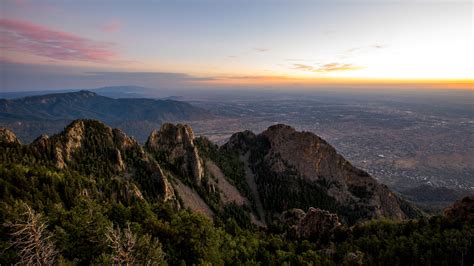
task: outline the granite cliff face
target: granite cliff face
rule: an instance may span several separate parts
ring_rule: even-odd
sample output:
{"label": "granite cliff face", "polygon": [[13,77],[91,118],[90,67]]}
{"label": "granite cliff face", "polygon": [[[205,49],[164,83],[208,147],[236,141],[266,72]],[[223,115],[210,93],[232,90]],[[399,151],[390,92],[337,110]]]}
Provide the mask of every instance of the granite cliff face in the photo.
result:
{"label": "granite cliff face", "polygon": [[[384,217],[399,220],[419,215],[418,211],[398,197],[385,186],[377,183],[369,174],[352,166],[331,145],[312,133],[298,132],[289,126],[275,125],[258,135],[248,131],[234,134],[221,148],[204,138],[196,138],[191,128],[186,125],[163,124],[161,128],[152,132],[144,147],[118,129],[113,129],[96,120],[75,120],[61,133],[50,137],[43,135],[37,138],[31,145],[22,145],[31,150],[33,156],[46,159],[48,163],[60,170],[71,170],[99,178],[108,178],[124,183],[125,190],[116,195],[123,200],[154,198],[170,202],[177,207],[189,208],[208,216],[226,219],[227,215],[235,215],[259,226],[264,226],[278,220],[283,212],[296,208],[310,211],[301,214],[293,225],[292,234],[300,238],[314,237],[316,231],[331,231],[341,222],[352,224],[359,220]],[[11,131],[2,128],[0,132],[0,141],[21,145]]]}
{"label": "granite cliff face", "polygon": [[223,149],[232,150],[247,155],[249,164],[255,173],[258,190],[267,214],[278,213],[291,208],[303,208],[316,207],[336,212],[347,222],[353,222],[361,219],[385,217],[398,220],[415,216],[420,213],[398,197],[385,186],[380,184],[366,172],[353,166],[339,154],[334,148],[321,138],[309,132],[298,132],[291,127],[284,125],[275,125],[258,135],[248,132],[238,133],[231,137],[228,143],[224,145]]}
{"label": "granite cliff face", "polygon": [[63,132],[50,138],[45,135],[39,136],[31,145],[40,149],[52,149],[54,155],[56,166],[61,169],[67,167],[68,163],[77,163],[84,159],[79,156],[73,156],[77,153],[90,154],[97,154],[103,151],[109,152],[111,156],[106,158],[107,163],[111,164],[119,170],[124,171],[125,165],[122,159],[124,152],[133,150],[139,153],[144,154],[142,149],[135,140],[127,136],[118,129],[113,129],[95,120],[76,120],[71,123]]}
{"label": "granite cliff face", "polygon": [[159,164],[149,156],[137,142],[119,129],[113,129],[98,121],[94,120],[75,120],[69,125],[59,134],[49,137],[43,134],[39,137],[28,146],[39,153],[50,157],[52,162],[57,169],[70,169],[84,171],[88,174],[98,174],[101,176],[112,173],[116,176],[122,176],[126,179],[131,178],[139,183],[138,187],[134,185],[130,185],[132,191],[125,193],[127,195],[136,195],[137,198],[143,198],[142,189],[148,197],[156,197],[161,198],[166,201],[175,199],[173,187],[170,185]]}
{"label": "granite cliff face", "polygon": [[8,143],[15,143],[20,144],[20,142],[14,133],[10,130],[6,128],[0,128],[0,144],[1,142]]}
{"label": "granite cliff face", "polygon": [[175,167],[181,176],[192,178],[196,183],[200,183],[204,175],[204,169],[203,162],[199,155],[198,151],[194,142],[195,138],[193,131],[188,125],[175,124],[164,123],[159,131],[156,130],[152,132],[145,145],[147,151],[156,156],[160,160]]}

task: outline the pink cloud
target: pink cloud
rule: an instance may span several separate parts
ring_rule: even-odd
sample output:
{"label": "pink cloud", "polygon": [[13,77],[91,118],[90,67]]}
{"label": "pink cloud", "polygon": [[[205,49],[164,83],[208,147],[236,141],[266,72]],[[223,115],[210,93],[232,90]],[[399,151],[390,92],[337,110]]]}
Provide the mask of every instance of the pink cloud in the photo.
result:
{"label": "pink cloud", "polygon": [[89,61],[100,62],[109,61],[116,58],[116,54],[111,49],[112,44],[108,43],[95,41],[65,32],[55,30],[28,22],[16,20],[4,19],[0,19],[0,48],[9,51],[13,51],[27,53],[47,57],[60,60],[68,60]]}
{"label": "pink cloud", "polygon": [[102,28],[103,31],[113,33],[111,32],[116,32],[120,31],[122,24],[120,21],[116,20],[111,20],[103,25]]}

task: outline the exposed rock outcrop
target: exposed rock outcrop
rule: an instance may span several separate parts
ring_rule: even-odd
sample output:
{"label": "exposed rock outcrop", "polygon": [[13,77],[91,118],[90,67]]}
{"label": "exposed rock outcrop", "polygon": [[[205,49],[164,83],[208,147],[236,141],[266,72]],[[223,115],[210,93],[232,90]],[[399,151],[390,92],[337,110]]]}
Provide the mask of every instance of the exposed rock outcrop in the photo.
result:
{"label": "exposed rock outcrop", "polygon": [[119,129],[113,129],[98,121],[94,120],[76,120],[66,127],[64,131],[59,134],[50,137],[43,135],[38,138],[29,146],[40,153],[47,154],[52,154],[52,160],[58,169],[65,169],[71,167],[74,169],[81,169],[81,165],[92,165],[96,168],[107,173],[111,173],[115,176],[120,176],[137,180],[142,185],[139,187],[129,187],[134,191],[127,192],[123,192],[122,195],[135,195],[134,198],[143,198],[143,191],[147,191],[147,196],[160,198],[166,201],[175,201],[176,197],[172,186],[163,172],[159,164],[146,153],[136,140],[128,136]]}
{"label": "exposed rock outcrop", "polygon": [[194,142],[195,137],[193,131],[189,126],[180,124],[176,125],[167,123],[162,125],[161,129],[158,131],[153,131],[147,141],[145,147],[151,153],[160,161],[171,165],[177,170],[179,175],[192,178],[198,185],[200,182],[204,175],[204,169],[203,162],[199,155],[198,150]]}
{"label": "exposed rock outcrop", "polygon": [[35,147],[40,150],[43,151],[45,151],[48,145],[49,140],[49,136],[45,134],[43,134],[38,137],[32,142],[31,146]]}
{"label": "exposed rock outcrop", "polygon": [[[223,148],[237,151],[241,154],[250,153],[250,166],[255,172],[259,192],[266,210],[276,213],[292,208],[307,208],[312,206],[330,210],[339,214],[347,221],[354,222],[359,219],[365,219],[385,217],[400,220],[419,214],[419,212],[403,201],[385,186],[380,184],[366,172],[354,167],[346,160],[328,143],[311,132],[299,132],[290,126],[278,124],[270,127],[260,134],[256,136],[250,132],[243,132],[234,134]],[[275,193],[282,196],[276,198]]]}
{"label": "exposed rock outcrop", "polygon": [[6,128],[0,128],[0,143],[2,142],[9,143],[13,143],[20,144],[20,141],[12,131]]}
{"label": "exposed rock outcrop", "polygon": [[[118,129],[113,129],[96,120],[75,120],[62,133],[49,137],[45,135],[39,137],[29,146],[34,154],[42,154],[42,159],[46,157],[60,169],[69,169],[89,175],[90,168],[101,178],[113,178],[136,186],[129,186],[121,195],[128,199],[155,198],[176,203],[175,206],[180,206],[178,198],[187,198],[185,207],[198,209],[211,217],[227,204],[251,207],[248,211],[252,220],[263,227],[284,212],[294,208],[309,209],[308,213],[296,210],[286,213],[286,222],[291,224],[292,234],[297,238],[319,237],[339,226],[341,221],[351,223],[366,219],[386,217],[398,220],[416,216],[417,210],[397,196],[385,186],[377,183],[366,171],[355,168],[324,140],[309,132],[298,132],[287,125],[275,125],[258,135],[246,131],[234,134],[227,143],[220,148],[205,144],[201,139],[196,140],[192,129],[186,125],[163,124],[161,128],[152,132],[144,147]],[[1,129],[0,141],[19,143],[12,131]]]}
{"label": "exposed rock outcrop", "polygon": [[346,160],[329,144],[319,137],[309,132],[297,132],[294,128],[284,125],[276,125],[269,128],[261,134],[269,142],[269,150],[264,159],[272,158],[273,160],[269,163],[272,171],[279,173],[286,171],[288,167],[293,168],[297,171],[297,175],[309,182],[316,182],[326,185],[328,195],[334,198],[338,204],[358,206],[355,208],[363,208],[368,212],[365,214],[372,218],[387,217],[398,220],[407,218],[407,214],[402,210],[399,203],[400,199],[385,186],[378,184],[376,180],[367,173],[354,167]]}
{"label": "exposed rock outcrop", "polygon": [[119,129],[116,128],[112,129],[112,134],[114,143],[121,149],[126,149],[139,146],[137,141],[133,138],[128,136],[122,131]]}
{"label": "exposed rock outcrop", "polygon": [[472,224],[474,223],[474,195],[472,195],[463,198],[444,210],[444,215],[449,218],[453,220],[458,219],[468,221]]}
{"label": "exposed rock outcrop", "polygon": [[244,130],[246,131],[236,133],[231,136],[228,141],[224,144],[222,148],[225,149],[234,150],[238,150],[243,154],[244,154],[253,147],[256,141],[256,137],[257,137],[254,133],[248,130]]}
{"label": "exposed rock outcrop", "polygon": [[[147,163],[147,172],[151,174],[149,178],[151,179],[149,180],[158,180],[162,189],[161,190],[163,201],[167,202],[168,201],[176,201],[176,195],[175,191],[168,178],[164,173],[162,169],[158,163],[146,156],[145,159]],[[177,203],[174,205],[179,206]]]}
{"label": "exposed rock outcrop", "polygon": [[334,231],[336,229],[342,225],[337,215],[321,209],[311,207],[306,214],[300,209],[294,209],[283,212],[280,219],[285,224],[289,226],[289,233],[291,237],[306,239],[320,239],[324,237],[329,237]]}
{"label": "exposed rock outcrop", "polygon": [[72,161],[72,155],[74,151],[81,147],[81,142],[84,136],[85,126],[83,120],[76,120],[67,127],[64,133],[63,141],[58,143],[55,148],[56,166],[60,169],[65,168],[68,161]]}
{"label": "exposed rock outcrop", "polygon": [[127,135],[119,129],[113,129],[105,125],[98,121],[92,120],[75,120],[60,134],[49,138],[45,135],[38,138],[31,144],[40,149],[44,149],[49,145],[53,146],[56,162],[56,166],[60,169],[67,167],[68,162],[74,161],[74,153],[80,150],[84,152],[97,152],[101,150],[111,150],[109,159],[118,171],[126,171],[126,164],[123,159],[124,153],[128,150],[134,150],[141,155],[144,155],[143,149],[140,146],[137,141]]}

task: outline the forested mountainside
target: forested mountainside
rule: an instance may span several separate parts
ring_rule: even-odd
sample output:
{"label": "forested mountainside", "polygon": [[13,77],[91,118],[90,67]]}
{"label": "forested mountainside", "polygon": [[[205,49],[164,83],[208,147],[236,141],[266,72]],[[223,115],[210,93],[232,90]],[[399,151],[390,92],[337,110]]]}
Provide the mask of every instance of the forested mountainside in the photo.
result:
{"label": "forested mountainside", "polygon": [[[226,145],[219,147],[203,137],[196,138],[191,128],[185,125],[164,124],[160,129],[152,132],[144,147],[122,132],[95,120],[75,120],[59,134],[49,137],[44,134],[28,145],[23,145],[9,129],[0,129],[1,222],[1,264],[24,262],[30,252],[43,261],[67,264],[100,264],[121,263],[158,265],[163,264],[248,264],[255,265],[305,264],[438,265],[457,264],[472,265],[472,199],[464,200],[446,211],[446,216],[425,217],[417,208],[400,198],[365,172],[352,166],[325,141],[311,133],[299,132],[285,125],[275,125],[258,135],[247,131],[234,134]],[[41,233],[42,237],[31,238],[41,250],[29,250],[24,240],[36,234]]]}
{"label": "forested mountainside", "polygon": [[28,143],[40,134],[60,131],[64,127],[76,119],[88,118],[102,121],[124,129],[137,135],[143,128],[147,129],[152,125],[156,127],[167,121],[190,120],[204,119],[212,117],[208,111],[185,102],[170,100],[163,100],[136,98],[115,99],[99,95],[93,92],[84,90],[76,92],[57,93],[13,99],[0,99],[0,126],[13,128],[18,131],[20,138]]}

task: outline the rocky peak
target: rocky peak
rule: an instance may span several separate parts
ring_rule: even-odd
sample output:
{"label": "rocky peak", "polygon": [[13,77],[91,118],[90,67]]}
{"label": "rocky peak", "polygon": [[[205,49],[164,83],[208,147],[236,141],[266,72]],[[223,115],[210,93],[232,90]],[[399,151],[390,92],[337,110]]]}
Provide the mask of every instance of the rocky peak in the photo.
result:
{"label": "rocky peak", "polygon": [[12,131],[6,128],[0,128],[0,143],[2,142],[9,143],[13,143],[20,144],[20,141]]}
{"label": "rocky peak", "polygon": [[81,147],[81,142],[84,136],[85,130],[85,124],[83,120],[77,120],[73,122],[66,128],[65,135],[65,143],[64,147],[66,155],[66,159],[69,160],[71,159],[71,155],[73,151]]}
{"label": "rocky peak", "polygon": [[45,134],[42,134],[34,140],[31,144],[34,147],[41,150],[41,151],[45,151],[48,145],[49,141],[49,136]]}
{"label": "rocky peak", "polygon": [[94,137],[104,143],[98,143],[98,144],[111,145],[120,149],[125,149],[138,146],[138,142],[133,138],[128,136],[121,130],[116,128],[112,128],[106,125],[101,122],[96,120],[81,119],[79,120],[74,120],[71,124],[67,126],[63,134],[65,138],[66,142],[70,142],[70,145],[75,146],[80,146],[80,143],[83,139],[90,140],[87,138]]}
{"label": "rocky peak", "polygon": [[335,179],[343,180],[343,174],[339,173],[343,168],[341,164],[345,163],[340,155],[326,142],[314,134],[307,132],[298,132],[293,128],[289,126],[279,124],[270,127],[265,131],[260,134],[267,139],[270,145],[271,151],[277,153],[286,161],[295,166],[300,170],[302,175],[308,180],[315,181],[325,177],[329,177]]}
{"label": "rocky peak", "polygon": [[77,151],[81,150],[86,153],[90,153],[96,150],[107,149],[111,150],[110,163],[114,164],[116,169],[122,172],[127,168],[123,159],[124,151],[133,148],[139,150],[143,155],[143,150],[134,139],[128,136],[119,129],[114,129],[96,120],[74,120],[70,125],[68,125],[62,133],[51,138],[39,138],[33,144],[38,147],[45,146],[45,143],[50,142],[53,146],[57,168],[64,168],[69,162],[73,160],[73,154]]}
{"label": "rocky peak", "polygon": [[463,198],[444,210],[444,215],[453,220],[457,219],[469,221],[471,224],[474,223],[474,195],[472,195]]}
{"label": "rocky peak", "polygon": [[177,144],[186,147],[190,147],[194,146],[194,133],[192,129],[187,125],[179,124],[175,125],[170,123],[166,123],[161,126],[160,130],[154,130],[151,134],[146,144],[150,147],[159,147],[157,146],[163,147],[168,146],[166,147],[172,146]]}
{"label": "rocky peak", "polygon": [[137,141],[132,137],[130,137],[127,135],[122,131],[120,129],[114,128],[112,131],[114,142],[121,150],[139,146]]}
{"label": "rocky peak", "polygon": [[159,131],[156,130],[152,132],[145,145],[148,151],[155,155],[159,161],[164,161],[178,169],[180,175],[191,177],[199,184],[204,174],[204,169],[202,159],[200,158],[198,150],[194,142],[194,133],[188,125],[164,123],[161,127]]}
{"label": "rocky peak", "polygon": [[[305,208],[312,207],[328,208],[333,211],[339,210],[344,220],[353,222],[362,218],[375,218],[386,217],[400,220],[409,217],[417,212],[410,205],[399,198],[385,186],[381,185],[366,172],[353,166],[346,160],[327,142],[311,132],[300,132],[289,126],[281,124],[272,126],[254,138],[255,140],[250,147],[251,168],[256,170],[259,190],[270,196],[276,193],[281,193],[282,197],[262,200],[268,209],[278,212],[290,208]],[[245,136],[251,136],[250,132],[233,135],[226,147],[239,149],[247,143]],[[303,198],[300,194],[320,194],[323,193],[324,198],[314,197],[310,200]]]}
{"label": "rocky peak", "polygon": [[236,133],[231,136],[228,141],[222,148],[225,149],[235,150],[239,150],[243,153],[244,153],[250,149],[254,144],[257,136],[252,132],[248,130],[244,130],[246,131]]}
{"label": "rocky peak", "polygon": [[276,124],[266,128],[268,129],[263,132],[266,132],[268,134],[274,133],[275,134],[288,134],[295,133],[296,131],[294,128],[288,125],[282,124]]}

